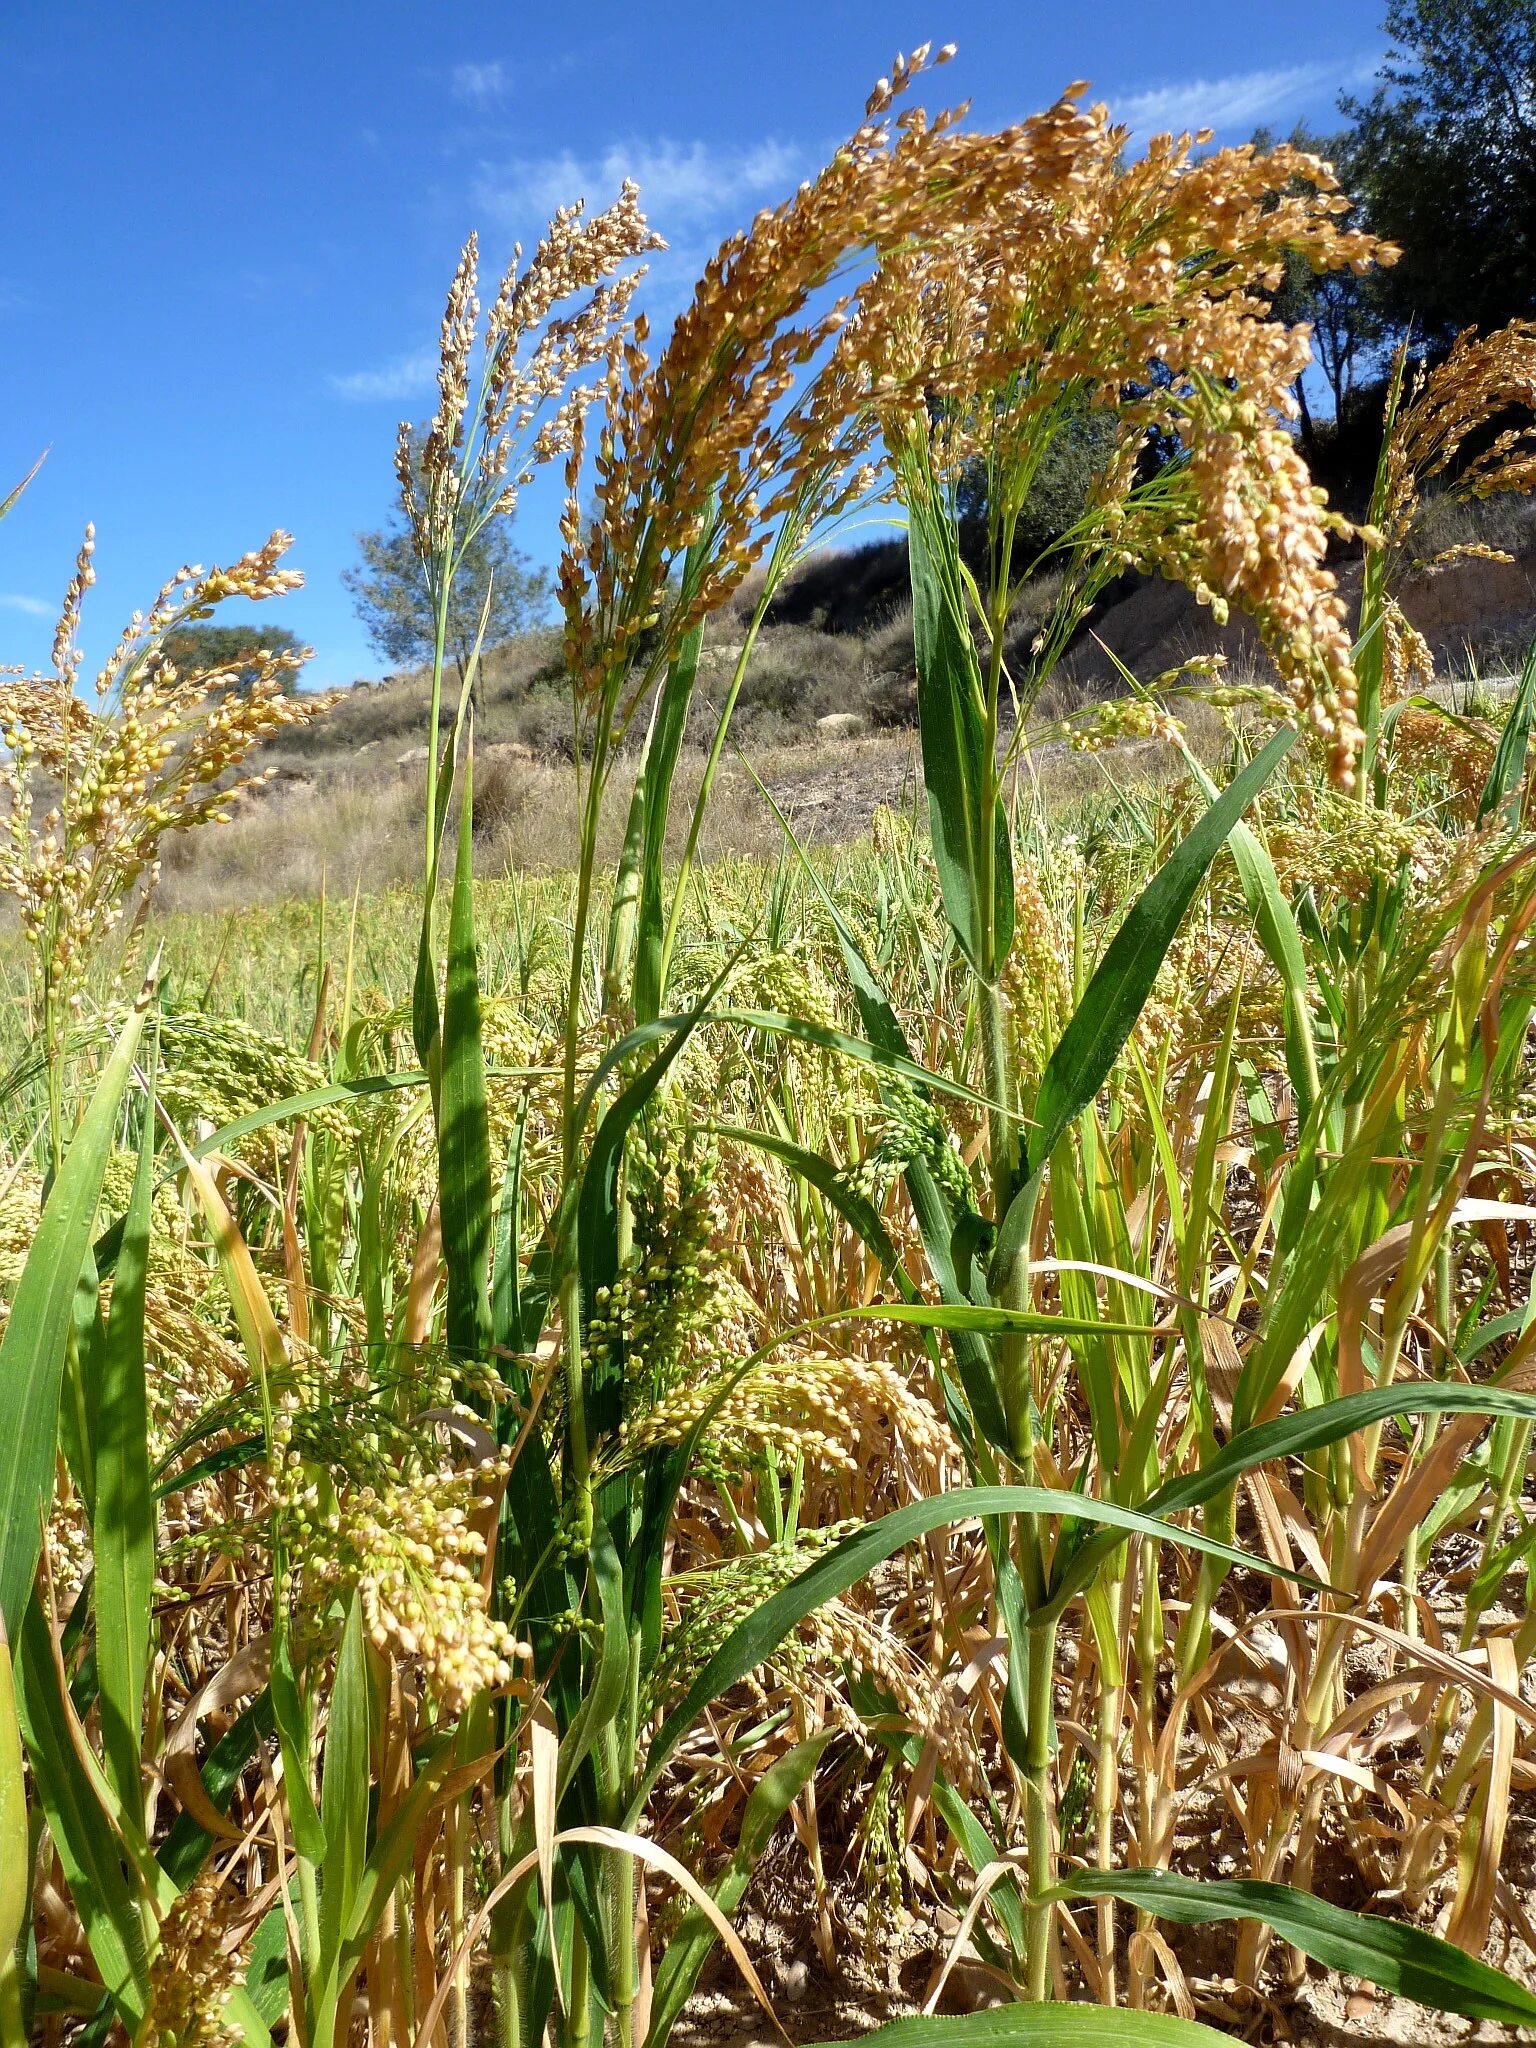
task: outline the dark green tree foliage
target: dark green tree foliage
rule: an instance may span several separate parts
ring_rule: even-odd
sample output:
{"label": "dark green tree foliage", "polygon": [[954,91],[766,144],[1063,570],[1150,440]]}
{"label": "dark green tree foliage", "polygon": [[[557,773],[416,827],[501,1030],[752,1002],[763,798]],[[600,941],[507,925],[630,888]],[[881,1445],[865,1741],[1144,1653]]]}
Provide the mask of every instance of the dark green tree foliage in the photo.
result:
{"label": "dark green tree foliage", "polygon": [[[1379,273],[1358,277],[1348,270],[1317,275],[1302,255],[1292,251],[1284,280],[1272,300],[1276,314],[1290,325],[1305,322],[1311,326],[1314,363],[1326,386],[1334,421],[1344,420],[1359,386],[1378,371],[1391,332],[1382,298]],[[1357,192],[1361,183],[1357,141],[1351,130],[1323,137],[1299,125],[1289,137],[1290,145],[1332,163],[1345,193]],[[1318,436],[1312,399],[1303,383],[1297,392],[1303,435],[1309,454],[1317,453]],[[1254,137],[1257,148],[1273,148],[1275,137],[1262,129]],[[1345,224],[1353,228],[1361,225],[1357,211]]]}
{"label": "dark green tree foliage", "polygon": [[[234,692],[242,695],[249,691],[267,657],[299,654],[302,646],[294,631],[254,619],[248,624],[188,624],[167,633],[161,643],[162,650],[184,674],[202,674],[225,669],[232,671]],[[283,669],[286,689],[296,690],[299,670],[294,666]]]}
{"label": "dark green tree foliage", "polygon": [[[511,515],[497,516],[464,540],[456,568],[447,621],[447,652],[463,679],[485,616],[484,644],[488,649],[513,638],[538,622],[547,603],[548,584],[511,541]],[[341,575],[373,647],[383,659],[398,666],[424,665],[433,658],[436,622],[426,574],[402,515],[397,514],[388,527],[356,535],[361,562]]]}
{"label": "dark green tree foliage", "polygon": [[[1016,579],[1055,547],[1081,518],[1115,444],[1113,426],[1107,415],[1086,411],[1064,422],[1044,448],[1016,527],[1008,573]],[[976,459],[967,465],[959,480],[958,497],[962,549],[978,573],[989,579],[994,566],[985,560],[990,485],[986,463]]]}
{"label": "dark green tree foliage", "polygon": [[1402,258],[1376,286],[1382,308],[1399,326],[1411,322],[1429,345],[1443,344],[1468,323],[1486,330],[1536,313],[1536,0],[1393,0],[1384,23],[1393,46],[1379,73],[1381,83],[1369,100],[1341,102],[1354,124],[1351,171],[1372,230],[1401,246]]}

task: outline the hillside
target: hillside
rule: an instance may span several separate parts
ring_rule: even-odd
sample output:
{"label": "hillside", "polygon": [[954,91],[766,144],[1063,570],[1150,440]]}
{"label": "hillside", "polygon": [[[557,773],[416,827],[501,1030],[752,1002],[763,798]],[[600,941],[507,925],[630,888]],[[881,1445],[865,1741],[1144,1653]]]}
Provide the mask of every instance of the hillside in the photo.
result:
{"label": "hillside", "polygon": [[[735,741],[804,833],[825,843],[857,838],[878,806],[910,802],[919,785],[914,657],[902,542],[819,556],[783,591],[762,631],[735,716]],[[272,779],[227,829],[168,846],[162,900],[169,907],[202,907],[403,882],[419,869],[428,680],[420,672],[356,686],[317,722],[266,751]],[[489,652],[477,715],[476,833],[484,871],[563,868],[576,854],[575,782],[570,772],[570,717],[556,629],[544,629]],[[1536,632],[1536,513],[1525,502],[1497,501],[1484,507],[1433,507],[1422,547],[1426,557],[1469,545],[1506,549],[1509,561],[1464,555],[1408,575],[1400,592],[1407,615],[1427,639],[1445,681],[1509,671]],[[1199,654],[1223,652],[1237,675],[1265,674],[1268,660],[1245,619],[1221,628],[1180,586],[1127,577],[1079,634],[1037,708],[1049,720],[1122,689],[1117,663],[1148,680]],[[704,743],[741,646],[753,598],[750,589],[708,625],[694,723],[680,778],[681,796],[698,783]],[[747,770],[728,757],[706,832],[706,852],[774,855],[779,831]],[[1030,586],[1011,620],[1010,649],[1022,662],[1052,589]],[[1057,743],[1035,757],[1053,786],[1073,790],[1093,771]],[[620,763],[606,827],[617,850],[632,767]],[[1358,576],[1358,562],[1340,566],[1346,594]]]}
{"label": "hillside", "polygon": [[[915,673],[904,542],[891,540],[814,557],[784,589],[769,612],[737,707],[735,733],[742,745],[769,749],[905,728],[915,723]],[[1536,509],[1527,501],[1494,500],[1483,506],[1432,506],[1419,547],[1424,561],[1469,544],[1511,553],[1509,563],[1467,557],[1416,571],[1403,586],[1403,608],[1430,644],[1442,676],[1458,677],[1510,666],[1536,631]],[[1117,660],[1146,681],[1195,655],[1219,651],[1244,670],[1264,666],[1263,652],[1245,619],[1221,629],[1180,585],[1128,576],[1115,585],[1068,649],[1042,708],[1054,716],[1118,689]],[[356,685],[330,713],[302,733],[284,737],[270,758],[291,778],[333,767],[400,766],[399,755],[423,743],[429,699],[424,671]],[[489,651],[477,703],[477,732],[483,746],[518,745],[547,760],[570,755],[570,720],[557,629],[549,626]],[[696,727],[702,738],[742,643],[755,594],[750,585],[707,629]],[[1054,577],[1027,584],[1010,623],[1009,649],[1019,669],[1056,590]],[[1359,574],[1357,563],[1339,565],[1346,592]]]}

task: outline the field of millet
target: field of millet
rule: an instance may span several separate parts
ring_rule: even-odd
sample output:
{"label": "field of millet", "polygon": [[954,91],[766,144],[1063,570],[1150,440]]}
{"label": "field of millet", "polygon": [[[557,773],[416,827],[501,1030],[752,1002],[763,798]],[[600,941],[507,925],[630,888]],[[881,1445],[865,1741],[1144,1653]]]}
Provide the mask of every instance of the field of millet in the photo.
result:
{"label": "field of millet", "polygon": [[[1157,143],[1139,160],[1081,91],[998,135],[914,106],[927,51],[897,66],[826,169],[724,246],[662,347],[630,304],[653,235],[631,186],[605,211],[566,210],[481,309],[473,244],[452,279],[431,433],[400,442],[402,501],[442,620],[469,541],[549,461],[568,473],[559,597],[577,799],[568,869],[476,881],[473,681],[434,663],[411,889],[163,918],[151,885],[168,834],[220,832],[252,750],[316,715],[277,655],[252,679],[178,669],[164,641],[229,598],[281,598],[284,542],[169,583],[85,689],[76,644],[93,558],[82,549],[46,674],[0,679],[11,1020],[0,1122],[0,2043],[640,2045],[887,2027],[891,2048],[1464,2037],[1463,2024],[1534,2025],[1532,1332],[1535,659],[1503,700],[1446,699],[1395,593],[1418,554],[1425,494],[1527,494],[1536,474],[1528,430],[1483,431],[1536,400],[1536,331],[1468,335],[1427,375],[1398,357],[1370,519],[1350,525],[1315,491],[1286,425],[1307,340],[1268,300],[1292,255],[1324,273],[1386,262],[1314,156]],[[909,543],[923,792],[851,845],[704,859],[736,706],[773,591],[838,520],[872,501],[900,510]],[[1129,565],[1249,618],[1270,665],[1236,680],[1203,655],[1043,728],[1030,718],[1100,590]],[[1052,444],[1091,415],[1106,452],[1087,508],[1051,550],[1053,603],[1022,659],[1010,646],[1020,509]],[[708,623],[747,586],[757,592],[698,760],[679,776]],[[1037,742],[1098,764],[1080,788],[1041,791]],[[986,477],[984,555],[962,546],[956,485]],[[1126,740],[1161,748],[1156,775],[1117,772]],[[1364,562],[1346,603],[1329,557],[1347,547]]]}

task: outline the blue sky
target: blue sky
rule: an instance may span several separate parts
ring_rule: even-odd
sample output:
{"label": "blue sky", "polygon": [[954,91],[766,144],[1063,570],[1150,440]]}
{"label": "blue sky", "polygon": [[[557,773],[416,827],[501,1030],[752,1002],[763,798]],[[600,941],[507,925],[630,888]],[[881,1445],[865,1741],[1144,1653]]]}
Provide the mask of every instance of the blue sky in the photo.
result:
{"label": "blue sky", "polygon": [[[971,98],[978,124],[1018,119],[1080,76],[1140,131],[1205,123],[1240,141],[1259,124],[1328,123],[1340,88],[1362,86],[1380,57],[1383,0],[1188,0],[1179,10],[1115,0],[780,1],[777,5],[534,0],[267,0],[262,4],[8,0],[0,14],[0,119],[9,165],[0,196],[0,496],[49,445],[45,468],[0,530],[0,662],[41,663],[84,520],[96,521],[98,585],[90,600],[87,658],[103,654],[123,621],[183,561],[225,560],[286,526],[309,585],[269,611],[316,647],[310,681],[327,685],[381,672],[338,581],[358,530],[388,515],[395,422],[431,412],[434,333],[461,240],[477,227],[488,267],[499,270],[516,238],[531,245],[553,205],[583,193],[599,204],[628,173],[671,247],[649,288],[658,315],[675,304],[720,235],[793,187],[857,120],[868,87],[899,47],[953,39],[961,54],[924,97]],[[553,561],[558,490],[553,476],[525,494],[516,537],[536,561]]]}

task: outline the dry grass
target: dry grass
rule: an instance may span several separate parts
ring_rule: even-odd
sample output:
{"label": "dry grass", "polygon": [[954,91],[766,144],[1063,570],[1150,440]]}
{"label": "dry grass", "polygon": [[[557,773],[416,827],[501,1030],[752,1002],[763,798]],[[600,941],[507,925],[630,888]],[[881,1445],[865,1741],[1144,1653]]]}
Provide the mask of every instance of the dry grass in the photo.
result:
{"label": "dry grass", "polygon": [[[167,840],[153,908],[157,917],[401,889],[418,875],[423,812],[418,749],[401,767],[347,771],[320,759],[292,767],[238,806],[229,825]],[[741,859],[772,865],[782,854],[782,833],[758,784],[765,783],[802,841],[820,849],[866,840],[877,812],[925,813],[918,734],[904,723],[874,730],[743,749],[726,760],[712,788],[699,848],[705,863]],[[540,759],[521,746],[492,745],[476,751],[473,866],[479,878],[568,875],[574,865],[580,833],[580,783],[569,759]],[[1177,775],[1177,764],[1162,745],[1131,739],[1089,756],[1050,736],[1025,752],[1018,781],[1055,814],[1127,787],[1157,787]],[[618,858],[634,784],[635,764],[621,760],[609,781],[598,845],[604,862]],[[666,849],[672,859],[682,850],[688,815],[702,787],[707,757],[693,747],[681,756]],[[1228,741],[1222,720],[1196,702],[1183,709],[1190,740],[1200,757],[1219,764]],[[1083,701],[1078,690],[1052,691],[1040,707],[1042,729]]]}
{"label": "dry grass", "polygon": [[[773,601],[744,690],[735,733],[751,754],[825,744],[817,719],[850,711],[868,729],[916,727],[915,657],[904,567],[892,569],[891,543],[877,542],[818,555]],[[1526,500],[1501,496],[1472,502],[1443,494],[1428,499],[1413,541],[1420,561],[1469,545],[1504,550],[1518,558],[1511,570],[1474,562],[1408,578],[1403,600],[1410,617],[1421,622],[1447,672],[1462,675],[1515,668],[1536,624],[1536,515]],[[1059,718],[1123,686],[1100,641],[1146,678],[1218,648],[1253,677],[1272,672],[1253,635],[1239,622],[1221,631],[1182,588],[1127,576],[1105,594],[1049,682],[1040,714]],[[401,754],[413,772],[424,733],[428,688],[424,673],[353,686],[327,715],[268,751],[268,761],[306,774],[337,763],[386,784]],[[556,631],[551,627],[489,650],[476,700],[476,731],[482,748],[525,747],[545,761],[571,757],[571,717]],[[690,717],[690,738],[702,744],[761,586],[751,578],[707,630],[702,689]],[[1033,578],[1014,601],[1005,644],[1013,674],[1027,675],[1031,645],[1061,588],[1059,574]]]}
{"label": "dry grass", "polygon": [[[342,770],[320,761],[297,765],[238,807],[229,826],[168,841],[156,908],[168,914],[401,887],[418,873],[423,812],[418,750],[400,768]],[[876,808],[910,801],[916,778],[916,735],[904,732],[749,749],[748,759],[802,831],[821,844],[861,838]],[[490,746],[477,750],[474,865],[478,876],[569,873],[580,839],[580,787],[569,760],[536,758],[523,748]],[[701,841],[702,857],[774,859],[782,843],[779,829],[748,768],[732,758],[716,781]],[[622,761],[613,773],[604,805],[600,845],[605,861],[618,857],[634,782],[634,764]],[[668,845],[674,856],[681,848],[686,813],[702,783],[706,757],[693,749],[683,755],[677,780],[678,810]]]}

